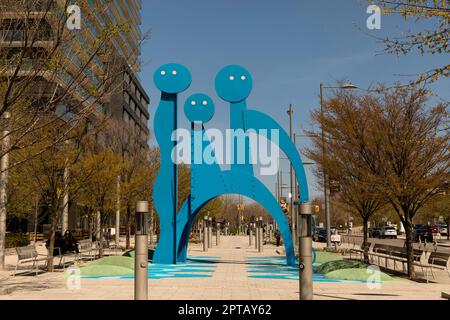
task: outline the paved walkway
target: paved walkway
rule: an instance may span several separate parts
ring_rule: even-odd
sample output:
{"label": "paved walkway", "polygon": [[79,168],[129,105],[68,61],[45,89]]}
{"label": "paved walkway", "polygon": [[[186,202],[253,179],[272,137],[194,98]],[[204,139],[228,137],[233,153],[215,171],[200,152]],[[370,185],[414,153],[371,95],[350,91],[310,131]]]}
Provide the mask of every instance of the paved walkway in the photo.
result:
{"label": "paved walkway", "polygon": [[[278,253],[282,250],[273,246],[266,246],[263,253],[258,253],[253,246],[248,246],[248,237],[226,237],[222,236],[220,246],[215,246],[205,253],[201,249],[201,245],[190,245],[189,256],[199,256],[218,257],[215,270],[210,278],[183,278],[149,279],[149,299],[188,300],[210,300],[214,299],[225,300],[247,299],[252,300],[267,300],[272,299],[297,300],[299,296],[298,281],[286,279],[259,279],[249,278],[248,257],[281,257]],[[36,277],[7,277],[7,273],[0,273],[0,288],[14,288],[11,294],[0,293],[0,299],[58,299],[69,300],[86,299],[90,300],[117,299],[133,299],[133,279],[81,279],[81,288],[76,290],[69,290],[62,272],[51,273],[42,274]],[[401,280],[388,284],[382,284],[380,289],[370,290],[365,283],[342,283],[314,282],[315,299],[439,299],[443,290],[448,289],[448,284],[443,285],[435,284],[420,284],[405,280]]]}

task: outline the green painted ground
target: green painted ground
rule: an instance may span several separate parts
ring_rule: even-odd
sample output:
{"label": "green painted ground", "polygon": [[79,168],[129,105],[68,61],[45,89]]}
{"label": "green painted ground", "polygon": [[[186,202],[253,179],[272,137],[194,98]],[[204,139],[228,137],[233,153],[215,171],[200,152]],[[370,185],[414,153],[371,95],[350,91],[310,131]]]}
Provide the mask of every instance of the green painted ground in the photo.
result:
{"label": "green painted ground", "polygon": [[346,280],[363,281],[383,282],[388,281],[392,281],[393,278],[386,274],[382,272],[378,272],[375,274],[373,270],[370,270],[366,268],[351,268],[349,269],[342,269],[333,271],[325,274],[324,277],[330,279]]}
{"label": "green painted ground", "polygon": [[90,262],[84,267],[81,268],[81,276],[123,276],[134,275],[134,258],[126,256],[111,256],[109,257],[105,257],[101,259]]}
{"label": "green painted ground", "polygon": [[368,269],[368,265],[360,261],[354,260],[345,260],[338,254],[330,252],[318,251],[317,253],[316,264],[314,268],[314,273],[323,274],[325,278],[331,279],[342,280],[365,281],[384,282],[389,281],[393,281],[394,279],[385,273],[381,272],[374,274],[374,271]]}

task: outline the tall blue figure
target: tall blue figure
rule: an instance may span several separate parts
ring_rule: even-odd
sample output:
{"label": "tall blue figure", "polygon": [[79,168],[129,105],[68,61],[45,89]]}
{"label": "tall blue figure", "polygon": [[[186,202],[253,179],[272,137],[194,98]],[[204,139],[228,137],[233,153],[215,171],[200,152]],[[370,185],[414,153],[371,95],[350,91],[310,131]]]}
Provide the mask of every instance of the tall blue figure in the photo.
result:
{"label": "tall blue figure", "polygon": [[[198,164],[192,161],[191,165],[191,193],[179,212],[176,230],[177,232],[170,235],[176,238],[176,245],[177,261],[185,261],[189,236],[194,221],[203,206],[215,198],[225,194],[240,194],[248,197],[258,202],[267,209],[278,225],[285,244],[287,261],[288,265],[294,265],[296,261],[289,225],[277,201],[269,190],[254,176],[253,167],[250,161],[250,147],[247,140],[245,160],[238,162],[237,144],[235,143],[233,164],[231,170],[223,171],[216,162],[214,152],[208,139],[203,139],[205,132],[204,124],[210,120],[214,113],[214,105],[211,99],[203,94],[197,94],[188,98],[185,104],[185,113],[191,124],[192,160],[196,157],[195,153],[210,154],[212,161],[207,164],[202,162]],[[245,131],[249,129],[278,129],[280,133],[279,146],[289,157],[297,173],[300,187],[300,200],[304,202],[308,201],[308,193],[305,174],[301,159],[295,147],[284,130],[271,118],[259,112],[247,110],[246,100],[252,90],[252,78],[248,71],[238,66],[229,66],[220,71],[216,79],[216,89],[219,96],[224,100],[230,103],[230,129],[241,129]],[[171,263],[173,248],[168,246],[169,241],[162,242],[160,239],[154,258],[155,263]],[[155,187],[161,187],[169,191],[170,185],[156,182]],[[153,201],[160,201],[165,197],[161,197]],[[171,142],[165,146],[173,147]],[[166,164],[162,168],[171,167]],[[163,224],[161,224],[161,236],[162,234]],[[271,135],[266,136],[271,141]],[[155,117],[155,131],[157,121]],[[195,140],[201,143],[194,144]],[[167,158],[162,156],[162,161]],[[169,132],[165,132],[166,138]],[[167,174],[169,169],[164,170]],[[162,176],[161,171],[158,177]]]}
{"label": "tall blue figure", "polygon": [[175,64],[168,64],[159,68],[154,75],[154,81],[157,87],[161,92],[161,100],[154,117],[154,125],[155,137],[159,145],[161,159],[159,172],[154,183],[153,192],[154,205],[159,217],[160,223],[160,236],[158,246],[161,249],[156,251],[153,259],[155,262],[168,264],[175,263],[177,254],[176,250],[177,234],[176,223],[178,208],[178,196],[177,192],[178,182],[178,178],[177,167],[171,159],[171,153],[175,145],[172,139],[172,134],[178,127],[177,112],[178,94],[186,90],[190,85],[192,80],[191,75],[188,69],[181,65]]}

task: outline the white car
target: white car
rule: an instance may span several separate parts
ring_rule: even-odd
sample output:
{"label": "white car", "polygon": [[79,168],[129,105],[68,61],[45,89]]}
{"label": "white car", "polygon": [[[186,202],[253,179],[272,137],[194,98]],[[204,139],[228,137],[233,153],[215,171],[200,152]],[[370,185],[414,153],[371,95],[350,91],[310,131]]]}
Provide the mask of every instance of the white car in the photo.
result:
{"label": "white car", "polygon": [[395,227],[385,226],[386,227],[382,227],[380,231],[380,238],[384,239],[387,238],[397,239],[397,231]]}
{"label": "white car", "polygon": [[440,225],[439,228],[439,232],[441,236],[447,236],[448,232],[447,227],[447,225]]}

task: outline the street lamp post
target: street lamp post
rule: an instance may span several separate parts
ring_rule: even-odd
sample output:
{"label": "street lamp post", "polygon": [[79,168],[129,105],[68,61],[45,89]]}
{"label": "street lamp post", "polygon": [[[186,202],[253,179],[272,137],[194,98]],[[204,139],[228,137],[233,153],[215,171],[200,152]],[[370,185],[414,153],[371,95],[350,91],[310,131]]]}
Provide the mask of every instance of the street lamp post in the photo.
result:
{"label": "street lamp post", "polygon": [[[323,163],[323,173],[324,195],[324,202],[326,217],[327,242],[327,248],[331,248],[331,220],[329,204],[329,179],[328,174],[325,163],[327,159],[326,135],[325,130],[322,123],[321,128],[322,143]],[[324,86],[321,82],[320,87],[320,108],[322,121],[324,116],[323,95],[323,89],[357,89],[357,87],[351,83],[348,83],[338,87],[334,86]]]}

